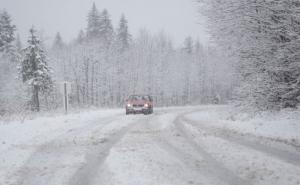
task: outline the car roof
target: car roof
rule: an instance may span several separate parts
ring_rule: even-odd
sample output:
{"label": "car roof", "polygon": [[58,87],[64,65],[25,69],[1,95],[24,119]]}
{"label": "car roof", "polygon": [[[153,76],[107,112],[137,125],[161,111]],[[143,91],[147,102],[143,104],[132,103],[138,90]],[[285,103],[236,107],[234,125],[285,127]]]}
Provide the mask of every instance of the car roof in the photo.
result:
{"label": "car roof", "polygon": [[151,99],[153,98],[149,95],[130,95],[129,98],[130,99],[135,97],[140,98],[147,97],[147,98]]}
{"label": "car roof", "polygon": [[151,95],[143,94],[145,95],[141,94],[137,94],[133,95],[129,95],[132,96],[149,96]]}

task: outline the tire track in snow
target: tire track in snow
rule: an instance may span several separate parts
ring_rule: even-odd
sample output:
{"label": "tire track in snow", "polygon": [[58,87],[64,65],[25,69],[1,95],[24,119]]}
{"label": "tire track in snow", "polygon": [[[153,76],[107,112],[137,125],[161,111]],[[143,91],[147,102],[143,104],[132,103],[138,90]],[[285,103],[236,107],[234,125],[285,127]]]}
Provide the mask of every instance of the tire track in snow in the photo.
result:
{"label": "tire track in snow", "polygon": [[207,152],[200,146],[196,143],[188,132],[184,127],[179,119],[183,116],[181,115],[180,115],[175,119],[174,124],[175,126],[179,132],[198,153],[203,157],[205,162],[206,162],[205,169],[210,175],[214,175],[214,177],[215,177],[230,185],[249,185],[253,184],[251,182],[241,178],[239,176],[235,175],[235,173],[228,169],[220,162],[219,162],[215,159]]}
{"label": "tire track in snow", "polygon": [[[75,155],[69,152],[71,149],[80,150],[85,149],[94,145],[104,142],[100,140],[98,143],[93,143],[85,141],[78,141],[78,136],[83,133],[95,130],[100,130],[120,118],[120,114],[112,116],[106,117],[99,121],[94,120],[94,121],[86,125],[76,128],[65,133],[50,141],[45,144],[40,145],[36,150],[20,169],[13,174],[12,178],[17,179],[11,185],[37,185],[44,184],[42,185],[51,184],[52,179],[55,175],[57,169],[64,168],[73,164],[63,164],[57,163],[62,161],[70,156]],[[76,165],[72,166],[76,168]],[[10,177],[6,178],[9,179]]]}
{"label": "tire track in snow", "polygon": [[[207,178],[215,184],[219,184],[238,185],[251,185],[251,182],[243,179],[236,175],[228,169],[221,163],[217,161],[208,153],[204,150],[192,139],[179,120],[183,114],[181,114],[175,118],[174,125],[176,130],[185,141],[184,143],[192,148],[200,157],[198,158],[186,152],[179,146],[172,144],[171,139],[175,139],[168,136],[167,137],[165,132],[162,132],[156,135],[156,140],[158,145],[172,155],[183,162],[187,166],[193,171],[202,175]],[[147,127],[152,129],[149,126]]]}
{"label": "tire track in snow", "polygon": [[[262,138],[258,138],[253,135],[247,134],[243,136],[237,133],[235,133],[227,129],[211,128],[213,127],[206,126],[198,122],[190,120],[184,116],[182,116],[182,121],[187,124],[189,124],[195,128],[204,130],[209,133],[215,136],[216,137],[223,139],[232,143],[238,144],[255,150],[269,155],[283,161],[293,165],[300,166],[300,153],[294,153],[276,148],[269,146],[271,145],[262,144],[261,142]],[[252,139],[251,140],[246,138],[245,136]],[[298,149],[300,148],[295,148]]]}
{"label": "tire track in snow", "polygon": [[112,147],[116,144],[125,136],[127,132],[131,130],[139,121],[134,121],[136,122],[131,123],[115,132],[111,133],[109,137],[107,137],[107,140],[100,145],[99,145],[95,147],[87,153],[85,157],[86,161],[84,165],[75,172],[73,176],[70,180],[68,184],[71,185],[89,185],[94,182],[93,181],[96,176],[97,176],[98,170],[101,166],[109,154],[110,151]]}

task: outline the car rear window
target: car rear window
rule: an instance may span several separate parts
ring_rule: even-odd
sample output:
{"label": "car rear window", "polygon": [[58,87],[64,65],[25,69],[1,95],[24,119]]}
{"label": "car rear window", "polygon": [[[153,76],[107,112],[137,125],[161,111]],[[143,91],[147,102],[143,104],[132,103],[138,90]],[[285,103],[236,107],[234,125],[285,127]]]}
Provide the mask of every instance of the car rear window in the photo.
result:
{"label": "car rear window", "polygon": [[150,97],[146,95],[132,95],[132,97],[131,95],[129,99],[132,100],[141,100],[150,101]]}

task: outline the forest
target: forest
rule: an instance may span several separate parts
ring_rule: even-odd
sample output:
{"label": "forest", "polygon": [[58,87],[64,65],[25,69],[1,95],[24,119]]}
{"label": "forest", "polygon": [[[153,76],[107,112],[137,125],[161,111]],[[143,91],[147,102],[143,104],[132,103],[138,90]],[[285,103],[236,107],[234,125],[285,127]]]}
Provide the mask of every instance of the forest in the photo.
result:
{"label": "forest", "polygon": [[222,52],[230,62],[235,71],[237,82],[233,95],[236,105],[253,109],[260,111],[269,110],[279,110],[287,108],[297,108],[300,101],[300,16],[300,2],[297,0],[225,0],[197,0],[201,7],[200,12],[208,18],[207,24],[213,40]]}
{"label": "forest", "polygon": [[174,40],[165,32],[152,33],[145,29],[141,29],[137,35],[130,35],[130,20],[126,20],[126,15],[120,15],[119,25],[113,26],[108,9],[99,10],[94,2],[87,14],[86,27],[78,31],[78,37],[66,43],[58,31],[51,45],[45,43],[42,36],[37,28],[33,27],[28,30],[28,39],[27,43],[22,43],[17,32],[18,28],[13,24],[13,19],[6,10],[2,10],[0,16],[0,115],[16,113],[30,110],[35,111],[59,109],[62,105],[62,99],[60,91],[60,84],[65,81],[71,83],[70,106],[75,107],[122,107],[126,98],[132,94],[149,94],[153,96],[157,106],[168,106],[191,105],[219,103],[232,103],[239,107],[260,111],[265,110],[279,110],[287,108],[297,108],[300,101],[300,71],[299,54],[300,42],[299,35],[300,31],[299,0],[228,0],[224,1],[216,0],[197,0],[199,15],[205,16],[208,31],[210,36],[210,42],[203,44],[197,39],[187,35],[180,46],[174,44]]}
{"label": "forest", "polygon": [[13,22],[13,18],[6,11],[2,11],[0,24],[1,36],[0,46],[1,50],[0,105],[1,115],[31,110],[33,111],[59,109],[62,105],[62,96],[60,92],[60,84],[65,81],[71,82],[70,106],[75,107],[122,107],[126,98],[132,94],[147,94],[152,95],[157,106],[193,105],[215,103],[224,103],[231,98],[232,80],[231,66],[227,65],[224,57],[217,47],[210,45],[204,45],[195,38],[187,36],[180,46],[176,46],[166,32],[152,33],[145,29],[141,29],[139,33],[134,36],[130,34],[129,24],[125,15],[120,15],[119,23],[115,29],[107,9],[100,11],[94,3],[87,15],[86,28],[80,29],[77,37],[67,44],[58,32],[53,42],[50,46],[45,43],[37,28],[33,27],[28,30],[28,43],[22,43]]}

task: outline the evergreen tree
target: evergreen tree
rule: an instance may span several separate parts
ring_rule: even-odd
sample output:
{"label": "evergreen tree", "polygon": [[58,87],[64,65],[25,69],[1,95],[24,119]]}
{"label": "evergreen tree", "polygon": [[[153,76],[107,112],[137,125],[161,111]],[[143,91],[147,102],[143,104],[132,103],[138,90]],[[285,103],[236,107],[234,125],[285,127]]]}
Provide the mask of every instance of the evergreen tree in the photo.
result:
{"label": "evergreen tree", "polygon": [[231,0],[224,2],[217,0],[209,0],[203,1],[207,6],[205,13],[209,20],[210,31],[213,38],[218,45],[222,47],[225,53],[233,60],[238,61],[234,64],[236,67],[236,74],[238,74],[239,84],[236,95],[238,102],[244,105],[258,108],[260,110],[273,109],[277,109],[289,107],[297,107],[300,102],[300,90],[299,86],[300,82],[299,56],[299,27],[300,20],[298,15],[299,9],[299,2],[292,0],[269,0],[271,1],[259,0],[252,1],[244,0]]}
{"label": "evergreen tree", "polygon": [[88,14],[88,21],[87,32],[87,36],[90,40],[91,39],[99,38],[100,34],[100,15],[95,3],[94,2],[92,8]]}
{"label": "evergreen tree", "polygon": [[113,39],[114,31],[110,17],[110,16],[107,10],[105,9],[104,9],[101,14],[100,23],[100,35],[103,42],[104,40],[104,44],[107,45],[111,44],[111,42]]}
{"label": "evergreen tree", "polygon": [[122,52],[127,49],[129,48],[129,44],[131,39],[131,35],[129,34],[128,27],[128,22],[125,17],[123,13],[123,15],[121,17],[119,24],[119,26],[117,30],[117,41],[121,52]]}
{"label": "evergreen tree", "polygon": [[80,31],[77,37],[76,42],[80,44],[82,44],[84,42],[85,38],[85,34],[83,30],[80,30]]}
{"label": "evergreen tree", "polygon": [[16,28],[11,22],[11,19],[8,13],[6,11],[0,12],[0,70],[0,109],[2,113],[7,113],[11,112],[18,111],[22,105],[24,96],[22,89],[22,85],[20,85],[16,78],[17,70],[17,62],[19,58],[18,51],[17,53],[14,33]]}
{"label": "evergreen tree", "polygon": [[51,66],[52,68],[56,68],[55,80],[66,80],[67,72],[66,74],[67,62],[65,56],[65,52],[67,48],[65,43],[64,43],[62,38],[59,32],[58,32],[55,37],[53,43],[51,51],[52,56],[51,59]]}
{"label": "evergreen tree", "polygon": [[47,59],[45,53],[42,48],[41,45],[40,40],[37,38],[35,29],[31,27],[30,32],[30,36],[28,42],[28,47],[24,49],[24,56],[21,65],[21,75],[24,83],[28,83],[32,89],[32,99],[31,103],[33,112],[34,111],[40,111],[40,109],[39,92],[40,92],[44,93],[51,90],[52,88],[52,81],[50,75],[50,70],[47,63]]}
{"label": "evergreen tree", "polygon": [[23,46],[19,35],[18,33],[15,44],[16,46],[17,51],[20,52],[21,52]]}
{"label": "evergreen tree", "polygon": [[191,54],[192,54],[193,50],[193,41],[192,36],[191,38],[190,36],[186,38],[184,42],[184,46],[183,49],[186,53]]}
{"label": "evergreen tree", "polygon": [[194,45],[195,51],[195,53],[199,53],[203,52],[203,45],[199,42],[201,41],[197,40]]}
{"label": "evergreen tree", "polygon": [[13,45],[13,42],[15,39],[14,33],[16,29],[15,25],[12,25],[10,16],[6,11],[2,11],[4,12],[0,13],[0,52],[1,52],[5,55],[9,55],[7,56],[12,57],[14,54],[15,49]]}
{"label": "evergreen tree", "polygon": [[268,7],[271,7],[274,11],[271,12],[270,17],[270,21],[272,26],[267,30],[273,34],[270,37],[272,42],[271,49],[273,56],[269,64],[266,69],[268,70],[270,78],[269,83],[271,88],[269,88],[270,100],[273,104],[278,105],[282,108],[291,107],[295,109],[300,102],[300,68],[299,63],[300,57],[299,53],[300,45],[299,43],[300,39],[300,19],[298,13],[300,5],[299,1],[281,0],[283,1],[274,1],[270,3]]}
{"label": "evergreen tree", "polygon": [[62,50],[63,49],[65,45],[59,32],[58,32],[55,37],[52,48],[56,50]]}

